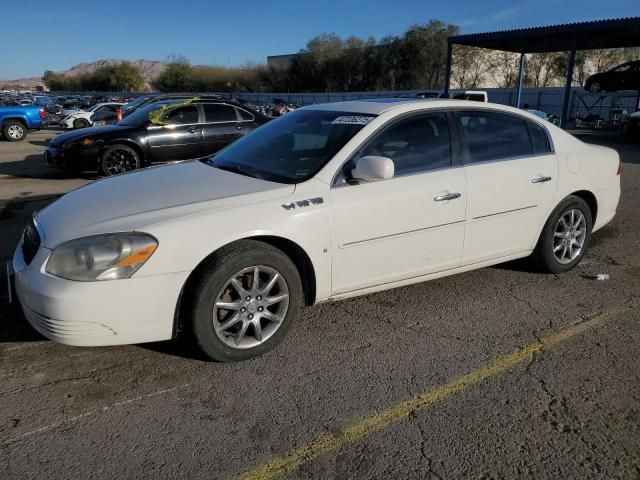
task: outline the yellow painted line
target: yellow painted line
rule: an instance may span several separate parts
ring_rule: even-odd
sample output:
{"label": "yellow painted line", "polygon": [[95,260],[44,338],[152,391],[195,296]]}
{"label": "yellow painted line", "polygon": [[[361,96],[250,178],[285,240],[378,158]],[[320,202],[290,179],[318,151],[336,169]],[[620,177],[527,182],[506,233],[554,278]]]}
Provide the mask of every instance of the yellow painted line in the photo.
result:
{"label": "yellow painted line", "polygon": [[488,378],[499,375],[520,364],[545,348],[553,346],[568,340],[574,336],[623,313],[632,307],[625,306],[591,316],[555,333],[548,335],[509,354],[498,358],[474,371],[454,379],[446,384],[434,387],[417,396],[401,402],[350,425],[335,433],[324,433],[311,442],[290,451],[281,457],[272,460],[246,472],[239,477],[244,480],[270,480],[292,471],[304,464],[348,444],[352,444],[371,434],[407,418],[412,414],[425,409]]}

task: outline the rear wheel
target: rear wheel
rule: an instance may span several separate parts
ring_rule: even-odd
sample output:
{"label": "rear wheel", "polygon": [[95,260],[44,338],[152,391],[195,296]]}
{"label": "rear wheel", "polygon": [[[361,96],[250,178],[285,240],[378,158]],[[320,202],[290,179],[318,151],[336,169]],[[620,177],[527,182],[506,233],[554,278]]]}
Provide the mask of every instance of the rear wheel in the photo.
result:
{"label": "rear wheel", "polygon": [[79,118],[74,120],[73,125],[75,129],[88,128],[90,125],[89,121],[83,118]]}
{"label": "rear wheel", "polygon": [[99,166],[99,171],[104,175],[109,176],[128,172],[140,168],[140,155],[132,148],[125,145],[118,144],[107,148],[102,155]]}
{"label": "rear wheel", "polygon": [[592,213],[587,203],[581,198],[574,196],[569,196],[554,210],[545,224],[536,247],[532,256],[532,260],[537,268],[548,273],[564,273],[575,267],[583,257],[587,249],[592,229]]}
{"label": "rear wheel", "polygon": [[15,121],[8,121],[3,125],[2,132],[6,139],[11,142],[23,141],[26,137],[27,131],[25,127],[21,122]]}
{"label": "rear wheel", "polygon": [[270,350],[278,344],[286,334],[298,312],[302,301],[302,288],[298,272],[291,259],[278,249],[262,242],[247,240],[230,246],[220,254],[213,257],[205,268],[192,293],[191,322],[195,339],[200,349],[213,360],[224,362],[240,361],[258,356]]}

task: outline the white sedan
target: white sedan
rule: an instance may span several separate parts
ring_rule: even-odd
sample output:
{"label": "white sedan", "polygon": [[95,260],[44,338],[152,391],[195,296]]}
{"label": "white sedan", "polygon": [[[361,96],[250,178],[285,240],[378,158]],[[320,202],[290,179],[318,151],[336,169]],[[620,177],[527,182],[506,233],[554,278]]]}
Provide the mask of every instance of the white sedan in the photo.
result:
{"label": "white sedan", "polygon": [[99,103],[87,109],[88,110],[63,111],[63,117],[60,121],[60,125],[64,128],[69,129],[75,129],[84,128],[92,126],[91,118],[93,114],[103,109],[108,109],[115,112],[118,108],[122,107],[123,103],[107,102],[105,103]]}
{"label": "white sedan", "polygon": [[65,344],[83,346],[124,344],[168,340],[183,331],[194,335],[202,351],[217,361],[236,361],[262,354],[275,346],[286,333],[302,306],[380,291],[526,257],[540,270],[558,274],[572,269],[585,255],[591,234],[614,218],[620,195],[620,159],[614,150],[584,143],[542,119],[511,107],[467,101],[378,99],[307,106],[264,125],[209,159],[155,167],[99,181],[67,194],[35,215],[26,229],[13,258],[17,292],[27,320],[44,336]]}

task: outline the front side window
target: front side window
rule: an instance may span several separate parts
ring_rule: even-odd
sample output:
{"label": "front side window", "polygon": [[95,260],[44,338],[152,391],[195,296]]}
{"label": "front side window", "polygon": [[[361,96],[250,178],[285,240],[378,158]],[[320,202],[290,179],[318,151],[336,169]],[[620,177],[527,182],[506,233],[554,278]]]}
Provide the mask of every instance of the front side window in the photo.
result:
{"label": "front side window", "polygon": [[167,124],[174,125],[182,125],[193,124],[198,123],[198,116],[197,107],[192,105],[187,106],[179,107],[172,110],[165,115],[164,120]]}
{"label": "front side window", "polygon": [[245,175],[288,184],[300,183],[311,178],[358,132],[375,117],[367,114],[332,111],[297,110],[267,123],[229,146],[207,161],[211,166]]}
{"label": "front side window", "polygon": [[237,122],[237,117],[234,108],[228,105],[220,104],[204,104],[205,122],[209,123],[226,122]]}
{"label": "front side window", "polygon": [[435,113],[434,114],[422,115],[403,120],[388,128],[360,151],[354,160],[367,155],[380,156],[390,158],[394,163],[394,176],[411,174],[434,169],[447,167],[451,165],[451,150],[448,124],[446,113]]}
{"label": "front side window", "polygon": [[464,150],[464,163],[472,163],[533,155],[533,148],[527,127],[526,120],[513,115],[491,112],[475,111],[473,112],[458,112],[456,116],[459,128],[462,133],[462,139]]}

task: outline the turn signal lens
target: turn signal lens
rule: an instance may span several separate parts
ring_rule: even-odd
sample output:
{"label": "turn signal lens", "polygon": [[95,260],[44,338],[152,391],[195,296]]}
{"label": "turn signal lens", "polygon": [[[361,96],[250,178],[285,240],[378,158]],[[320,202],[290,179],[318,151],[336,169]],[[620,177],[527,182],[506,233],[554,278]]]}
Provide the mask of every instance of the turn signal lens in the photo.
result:
{"label": "turn signal lens", "polygon": [[87,146],[91,144],[93,142],[90,139],[86,138],[82,140],[82,144],[83,146]]}

